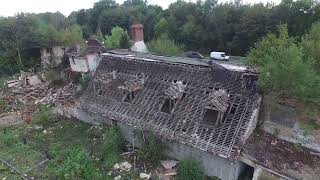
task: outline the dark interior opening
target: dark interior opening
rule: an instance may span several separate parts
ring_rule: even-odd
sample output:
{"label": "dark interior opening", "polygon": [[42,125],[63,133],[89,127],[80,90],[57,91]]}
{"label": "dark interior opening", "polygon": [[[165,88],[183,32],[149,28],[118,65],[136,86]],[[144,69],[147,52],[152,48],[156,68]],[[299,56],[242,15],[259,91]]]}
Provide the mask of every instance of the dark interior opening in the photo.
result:
{"label": "dark interior opening", "polygon": [[166,113],[171,114],[175,103],[174,100],[168,99],[166,99],[161,109],[161,112],[165,112]]}
{"label": "dark interior opening", "polygon": [[132,103],[133,99],[134,99],[135,95],[134,91],[130,91],[129,93],[129,90],[126,94],[125,99],[124,97],[124,102],[128,103]]}
{"label": "dark interior opening", "polygon": [[212,125],[215,125],[217,121],[219,113],[220,112],[215,110],[209,109],[205,109],[205,112],[203,120],[205,122]]}
{"label": "dark interior opening", "polygon": [[245,166],[242,171],[238,178],[238,180],[252,180],[254,172],[254,168],[250,166],[245,164]]}

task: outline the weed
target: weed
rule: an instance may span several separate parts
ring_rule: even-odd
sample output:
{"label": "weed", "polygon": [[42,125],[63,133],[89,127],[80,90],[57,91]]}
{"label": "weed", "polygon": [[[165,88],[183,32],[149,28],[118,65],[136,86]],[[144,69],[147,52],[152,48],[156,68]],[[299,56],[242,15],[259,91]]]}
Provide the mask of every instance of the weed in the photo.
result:
{"label": "weed", "polygon": [[60,72],[56,70],[52,69],[48,69],[45,73],[45,76],[46,80],[50,81],[54,84],[56,84],[60,83],[63,79]]}
{"label": "weed", "polygon": [[294,142],[293,147],[296,151],[300,151],[302,147],[302,144],[300,143],[295,143]]}
{"label": "weed", "polygon": [[2,144],[8,147],[12,147],[14,145],[18,143],[18,138],[12,133],[5,130],[4,131],[0,133],[0,144]]}
{"label": "weed", "polygon": [[81,84],[81,89],[84,90],[87,88],[91,79],[91,76],[89,75],[86,75],[82,76],[79,80],[80,86]]}
{"label": "weed", "polygon": [[119,153],[124,149],[125,143],[125,142],[121,135],[119,127],[113,126],[106,131],[104,135],[103,149],[102,154],[103,160],[105,161],[107,168],[110,168],[115,164],[120,161],[120,158]]}
{"label": "weed", "polygon": [[8,108],[8,105],[6,101],[2,99],[0,99],[0,114],[7,112]]}
{"label": "weed", "polygon": [[320,125],[314,120],[311,120],[307,123],[305,123],[301,124],[301,128],[303,132],[303,135],[306,136],[312,134],[314,130],[316,130],[320,129]]}
{"label": "weed", "polygon": [[88,153],[85,151],[81,149],[77,148],[72,148],[74,149],[70,149],[60,152],[56,159],[51,163],[51,168],[52,173],[56,175],[59,179],[97,179],[101,178],[101,174],[97,171],[95,166]]}
{"label": "weed", "polygon": [[38,107],[40,108],[39,109],[35,116],[35,122],[40,123],[45,126],[46,126],[56,119],[56,117],[50,108],[46,106],[42,105]]}
{"label": "weed", "polygon": [[164,158],[164,156],[163,152],[165,151],[166,147],[154,134],[151,134],[146,140],[142,146],[142,147],[138,152],[139,157],[144,160],[152,163],[152,165],[155,165],[159,163],[162,158]]}
{"label": "weed", "polygon": [[280,129],[276,128],[274,128],[273,131],[273,135],[274,137],[278,137],[280,133]]}
{"label": "weed", "polygon": [[194,160],[190,159],[186,159],[179,162],[177,171],[177,175],[176,179],[179,180],[200,180],[204,178],[204,174],[203,170],[198,162]]}

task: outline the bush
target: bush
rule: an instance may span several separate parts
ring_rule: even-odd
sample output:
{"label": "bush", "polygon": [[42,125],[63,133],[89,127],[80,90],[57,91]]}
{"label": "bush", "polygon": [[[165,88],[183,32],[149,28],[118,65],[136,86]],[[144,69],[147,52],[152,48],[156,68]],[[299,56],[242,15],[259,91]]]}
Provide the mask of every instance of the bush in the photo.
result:
{"label": "bush", "polygon": [[181,54],[182,52],[183,54],[183,45],[177,43],[169,38],[167,34],[162,34],[162,35],[153,40],[148,43],[147,42],[147,46],[150,51],[151,52],[156,54],[163,55],[176,56]]}
{"label": "bush", "polygon": [[260,71],[258,84],[264,92],[269,92],[276,96],[281,96],[295,98],[299,99],[306,103],[320,104],[320,91],[317,90],[320,88],[320,78],[313,69],[310,61],[304,61],[304,55],[301,49],[295,44],[293,39],[289,38],[286,26],[279,26],[278,31],[278,35],[271,34],[264,38],[257,44],[255,48],[251,50],[246,60],[248,64],[258,67]]}
{"label": "bush", "polygon": [[91,79],[91,76],[89,75],[86,75],[82,76],[79,80],[80,86],[81,84],[81,89],[84,90],[87,88]]}
{"label": "bush", "polygon": [[106,36],[105,41],[104,41],[107,48],[115,49],[124,48],[129,48],[130,44],[129,37],[128,33],[120,27],[114,27],[111,32],[111,36]]}
{"label": "bush", "polygon": [[19,142],[17,137],[12,133],[7,131],[4,131],[0,133],[0,143],[3,144],[8,147],[11,147]]}
{"label": "bush", "polygon": [[61,82],[63,79],[60,72],[56,70],[52,69],[48,69],[48,71],[47,69],[44,75],[47,81],[50,81],[55,84]]}
{"label": "bush", "polygon": [[8,109],[8,105],[6,101],[0,98],[0,114],[7,112]]}
{"label": "bush", "polygon": [[103,152],[102,156],[106,164],[107,168],[110,168],[115,164],[120,161],[120,157],[119,153],[124,149],[125,143],[125,142],[121,135],[119,127],[113,126],[106,131],[104,135],[103,150]]}
{"label": "bush", "polygon": [[204,179],[204,173],[200,165],[197,161],[190,159],[186,159],[179,162],[177,171],[177,175],[176,179],[179,180],[199,180]]}
{"label": "bush", "polygon": [[52,173],[60,179],[87,179],[85,180],[97,179],[101,177],[101,174],[97,171],[95,166],[89,155],[86,151],[83,150],[78,148],[72,148],[74,149],[70,149],[60,152],[54,161],[50,164]]}
{"label": "bush", "polygon": [[40,123],[46,126],[51,122],[55,120],[56,118],[55,114],[52,111],[49,107],[42,105],[38,107],[40,108],[39,109],[35,116],[35,122]]}
{"label": "bush", "polygon": [[166,147],[159,139],[157,139],[155,135],[151,134],[146,140],[142,146],[142,147],[138,152],[139,157],[144,160],[150,162],[154,165],[157,165],[164,156],[163,152],[165,151]]}

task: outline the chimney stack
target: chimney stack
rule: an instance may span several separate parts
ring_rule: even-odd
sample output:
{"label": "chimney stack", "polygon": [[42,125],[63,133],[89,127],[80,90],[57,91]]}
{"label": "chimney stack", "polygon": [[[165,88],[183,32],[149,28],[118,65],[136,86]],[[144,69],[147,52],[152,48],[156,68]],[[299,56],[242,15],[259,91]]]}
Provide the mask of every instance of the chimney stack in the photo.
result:
{"label": "chimney stack", "polygon": [[143,30],[144,26],[141,24],[133,24],[131,27],[131,37],[134,44],[132,48],[131,49],[132,51],[139,52],[148,53],[148,50],[144,42],[144,34]]}
{"label": "chimney stack", "polygon": [[144,35],[143,28],[144,28],[142,24],[133,24],[131,27],[131,34],[133,42],[145,41],[144,40]]}

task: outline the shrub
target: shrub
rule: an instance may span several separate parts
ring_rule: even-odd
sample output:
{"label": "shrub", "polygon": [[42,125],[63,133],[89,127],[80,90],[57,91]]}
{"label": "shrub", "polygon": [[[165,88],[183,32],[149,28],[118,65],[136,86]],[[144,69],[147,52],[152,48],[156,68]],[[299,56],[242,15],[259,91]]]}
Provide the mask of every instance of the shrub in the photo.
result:
{"label": "shrub", "polygon": [[114,27],[111,32],[111,34],[110,36],[106,36],[105,41],[104,41],[107,48],[115,49],[124,48],[128,48],[130,46],[129,37],[128,33],[120,27]]}
{"label": "shrub", "polygon": [[200,165],[197,161],[190,159],[186,159],[181,161],[180,161],[178,165],[177,174],[177,180],[199,180],[204,179],[204,173]]}
{"label": "shrub", "polygon": [[106,130],[104,137],[103,148],[103,152],[102,156],[106,164],[107,168],[110,168],[115,164],[120,161],[120,158],[119,153],[124,149],[125,143],[125,142],[121,135],[120,130],[118,127],[114,126]]}
{"label": "shrub", "polygon": [[97,179],[101,177],[101,174],[97,171],[95,166],[88,153],[85,151],[81,149],[77,148],[72,148],[74,149],[70,149],[60,152],[59,154],[56,158],[50,165],[52,169],[51,170],[55,176],[56,176],[60,179],[87,179],[85,180]]}
{"label": "shrub", "polygon": [[258,67],[260,71],[258,84],[264,92],[269,92],[276,96],[284,96],[299,99],[306,103],[316,104],[320,104],[320,91],[317,90],[320,88],[320,78],[313,69],[310,61],[304,61],[304,57],[301,49],[295,44],[293,39],[289,38],[286,26],[279,26],[278,31],[279,35],[271,34],[264,38],[250,52],[246,60],[248,64]]}
{"label": "shrub", "polygon": [[163,152],[165,151],[166,147],[154,134],[151,134],[146,140],[142,146],[142,147],[138,152],[139,157],[144,160],[150,162],[154,165],[158,164],[163,157],[164,159],[164,155]]}
{"label": "shrub", "polygon": [[55,120],[56,118],[55,114],[54,114],[50,108],[44,105],[40,105],[42,106],[39,106],[39,109],[35,116],[35,122],[41,123],[42,124],[46,126],[47,125],[51,122]]}
{"label": "shrub", "polygon": [[7,112],[8,109],[8,105],[6,101],[0,98],[0,114]]}
{"label": "shrub", "polygon": [[12,147],[14,145],[18,143],[18,139],[13,133],[6,131],[4,131],[0,133],[0,143],[3,144],[8,147]]}
{"label": "shrub", "polygon": [[80,86],[81,84],[81,89],[84,90],[87,88],[91,79],[91,76],[89,75],[86,75],[82,76],[79,80]]}
{"label": "shrub", "polygon": [[52,69],[48,69],[46,70],[44,75],[47,81],[50,81],[55,84],[61,82],[63,79],[60,72],[56,70]]}
{"label": "shrub", "polygon": [[174,56],[180,55],[183,51],[183,45],[177,43],[169,38],[167,34],[163,34],[161,35],[155,39],[154,39],[148,43],[147,44],[148,49],[153,53],[161,55],[165,55]]}

